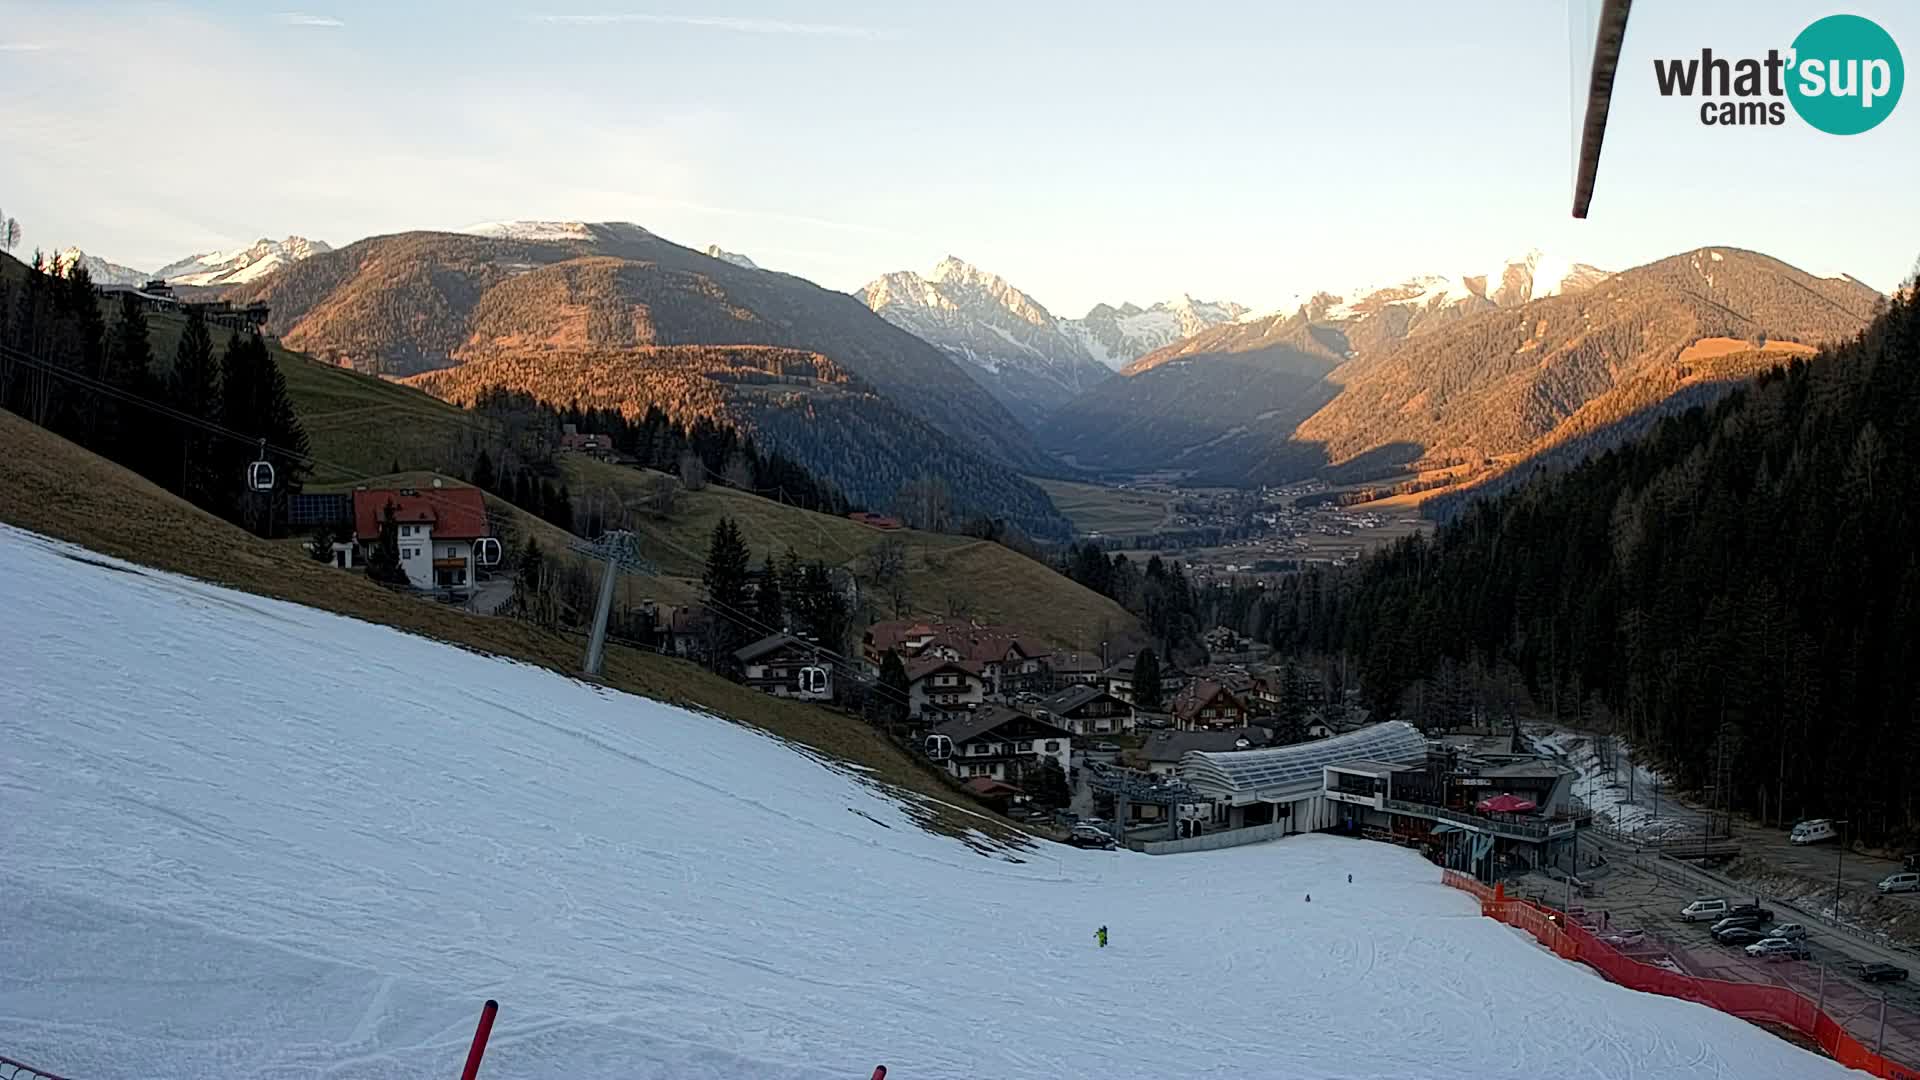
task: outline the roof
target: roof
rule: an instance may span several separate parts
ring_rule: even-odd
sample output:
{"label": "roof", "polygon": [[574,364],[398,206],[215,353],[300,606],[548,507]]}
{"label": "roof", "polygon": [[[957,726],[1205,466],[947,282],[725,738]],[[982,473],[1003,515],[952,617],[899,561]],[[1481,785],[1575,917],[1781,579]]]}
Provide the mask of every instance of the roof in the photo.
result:
{"label": "roof", "polygon": [[799,639],[787,634],[782,633],[768,636],[735,651],[734,656],[740,663],[749,663],[763,656],[775,653],[792,645],[804,645]]}
{"label": "roof", "polygon": [[1177,716],[1190,717],[1204,707],[1217,696],[1223,693],[1234,699],[1236,704],[1243,705],[1231,689],[1210,678],[1196,680],[1181,690],[1172,703],[1172,711]]}
{"label": "roof", "polygon": [[[891,620],[872,624],[865,638],[877,654],[896,649],[905,656],[941,646],[951,649],[962,659],[977,664],[1002,660],[1013,650],[1028,658],[1046,655],[1047,650],[1021,638],[1018,631],[1009,628],[954,621]],[[922,639],[929,639],[918,650],[910,650],[906,644]]]}
{"label": "roof", "polygon": [[905,666],[910,683],[919,681],[927,676],[936,672],[949,669],[964,673],[974,678],[981,678],[976,666],[961,662],[950,661],[937,657],[926,657],[910,661]]}
{"label": "roof", "polygon": [[1180,774],[1191,783],[1227,793],[1304,794],[1321,788],[1326,765],[1363,759],[1382,762],[1412,764],[1426,759],[1428,740],[1412,726],[1399,720],[1372,725],[1348,734],[1284,747],[1222,753],[1191,751],[1181,761]]}
{"label": "roof", "polygon": [[1326,767],[1340,769],[1344,771],[1376,774],[1385,773],[1389,774],[1407,769],[1409,765],[1402,763],[1360,758],[1328,762]]}
{"label": "roof", "polygon": [[1572,771],[1545,760],[1521,761],[1493,767],[1483,768],[1478,772],[1480,776],[1490,778],[1536,778],[1555,779]]}
{"label": "roof", "polygon": [[396,506],[395,521],[404,524],[430,524],[435,540],[472,540],[492,535],[487,521],[484,497],[479,489],[470,486],[420,489],[377,489],[357,490],[352,494],[356,538],[365,541],[377,539],[387,504]]}
{"label": "roof", "polygon": [[980,737],[1015,721],[1024,721],[1045,730],[1046,737],[1071,738],[1071,733],[1054,725],[1003,705],[988,704],[968,713],[962,714],[932,728],[930,733],[945,735],[957,746]]}
{"label": "roof", "polygon": [[1146,761],[1153,762],[1179,762],[1188,751],[1234,752],[1239,740],[1244,739],[1253,747],[1261,747],[1270,740],[1269,734],[1264,728],[1248,727],[1225,731],[1159,731],[1150,737],[1141,752]]}
{"label": "roof", "polygon": [[965,785],[978,796],[991,796],[1021,794],[1023,789],[1013,785],[987,777],[975,777],[966,781]]}
{"label": "roof", "polygon": [[1076,652],[1060,652],[1053,655],[1051,665],[1056,673],[1071,673],[1076,674],[1097,673],[1103,670],[1099,657],[1092,654]]}
{"label": "roof", "polygon": [[1051,712],[1058,714],[1070,712],[1094,700],[1104,697],[1111,697],[1103,687],[1091,685],[1075,685],[1060,691],[1042,700],[1041,706]]}

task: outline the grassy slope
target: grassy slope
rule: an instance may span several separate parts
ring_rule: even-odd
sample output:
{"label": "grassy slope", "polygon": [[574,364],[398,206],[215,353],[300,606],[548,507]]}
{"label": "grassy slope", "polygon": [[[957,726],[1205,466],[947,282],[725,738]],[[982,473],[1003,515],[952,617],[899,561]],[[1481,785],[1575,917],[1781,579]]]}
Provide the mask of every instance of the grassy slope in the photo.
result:
{"label": "grassy slope", "polygon": [[[562,672],[576,671],[582,650],[580,638],[547,632],[513,620],[468,615],[445,606],[387,592],[359,576],[314,563],[288,544],[264,541],[198,509],[119,466],[5,412],[0,414],[0,521],[144,565],[389,626],[486,653],[521,660]],[[758,694],[684,662],[610,645],[606,655],[605,682],[616,689],[711,712],[801,744],[827,757],[866,768],[874,781],[946,802],[965,802],[952,787],[851,716]],[[975,828],[1002,838],[1015,835],[1007,825],[955,807],[928,803],[925,817],[930,828],[958,835]]]}
{"label": "grassy slope", "polygon": [[[351,483],[364,477],[386,473],[396,460],[411,466],[456,463],[463,440],[486,431],[486,422],[420,391],[316,361],[270,340],[269,344],[310,440],[313,455],[322,463],[312,478],[315,485]],[[158,367],[169,367],[186,321],[183,316],[149,313],[149,333]],[[231,332],[219,326],[210,326],[217,354],[224,349]]]}
{"label": "grassy slope", "polygon": [[[733,516],[750,546],[756,567],[769,552],[777,556],[790,545],[802,558],[847,567],[865,580],[865,553],[891,535],[907,543],[907,589],[911,606],[920,614],[946,614],[958,599],[975,618],[1018,626],[1049,645],[1096,649],[1102,637],[1115,641],[1137,628],[1137,621],[1116,603],[997,543],[909,530],[886,533],[844,519],[797,509],[761,497],[711,485],[700,492],[682,492],[673,514],[665,520],[643,510],[632,515],[632,523],[643,538],[643,550],[666,574],[697,584],[712,529],[723,516]],[[597,496],[625,508],[644,505],[657,474],[571,455],[561,458],[571,490],[581,505]],[[879,615],[893,614],[887,599],[869,592]]]}
{"label": "grassy slope", "polygon": [[1121,536],[1159,530],[1167,518],[1168,497],[1153,493],[1122,490],[1098,485],[1034,477],[1028,478],[1044,490],[1081,533],[1098,533]]}

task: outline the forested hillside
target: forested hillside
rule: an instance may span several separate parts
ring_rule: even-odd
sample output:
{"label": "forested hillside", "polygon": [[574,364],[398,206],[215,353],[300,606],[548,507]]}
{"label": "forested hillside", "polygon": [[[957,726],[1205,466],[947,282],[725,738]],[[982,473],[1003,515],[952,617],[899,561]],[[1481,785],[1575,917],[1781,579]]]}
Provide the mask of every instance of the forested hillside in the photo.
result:
{"label": "forested hillside", "polygon": [[[703,421],[736,428],[763,446],[780,450],[818,477],[832,480],[853,503],[882,512],[899,511],[926,529],[957,529],[974,519],[1000,519],[1039,539],[1063,539],[1071,528],[1038,487],[952,442],[816,353],[767,347],[673,347],[496,349],[459,366],[417,375],[405,381],[444,399],[469,406],[490,388],[504,388],[548,400],[616,411],[633,420],[659,409],[683,425]],[[929,509],[917,495],[935,484],[944,495]]]}
{"label": "forested hillside", "polygon": [[1539,705],[1563,718],[1614,723],[1689,788],[1717,788],[1722,804],[1776,821],[1803,815],[1847,816],[1865,838],[1908,836],[1920,828],[1920,723],[1920,548],[1914,541],[1920,498],[1920,310],[1910,284],[1859,337],[1775,370],[1713,405],[1662,421],[1647,435],[1558,476],[1542,476],[1499,498],[1474,503],[1430,540],[1410,539],[1342,574],[1301,576],[1272,598],[1270,635],[1288,649],[1349,654],[1359,660],[1365,696],[1383,716],[1406,710],[1441,683],[1513,665]]}
{"label": "forested hillside", "polygon": [[[1523,461],[1565,445],[1604,446],[1662,413],[1675,393],[1698,402],[1780,360],[1761,348],[1841,340],[1863,326],[1879,294],[1851,278],[1820,278],[1763,255],[1730,247],[1688,252],[1610,276],[1575,276],[1564,291],[1508,306],[1477,298],[1475,303],[1407,303],[1392,289],[1353,305],[1318,296],[1292,314],[1228,324],[1138,359],[1113,380],[1061,410],[1048,434],[1049,445],[1084,466],[1133,470],[1184,469],[1200,481],[1237,485],[1284,482],[1316,473],[1335,481],[1368,480],[1422,468],[1464,464],[1478,472],[1504,460]],[[1748,349],[1690,357],[1699,342],[1748,342]]]}
{"label": "forested hillside", "polygon": [[854,298],[792,276],[740,266],[671,243],[637,226],[616,223],[581,226],[576,238],[539,240],[419,231],[372,238],[300,262],[236,292],[233,299],[271,304],[273,329],[293,348],[367,371],[406,376],[483,357],[497,350],[533,347],[586,348],[687,345],[756,345],[785,347],[818,353],[985,460],[1041,471],[1055,468],[1010,415],[941,351],[879,318]]}

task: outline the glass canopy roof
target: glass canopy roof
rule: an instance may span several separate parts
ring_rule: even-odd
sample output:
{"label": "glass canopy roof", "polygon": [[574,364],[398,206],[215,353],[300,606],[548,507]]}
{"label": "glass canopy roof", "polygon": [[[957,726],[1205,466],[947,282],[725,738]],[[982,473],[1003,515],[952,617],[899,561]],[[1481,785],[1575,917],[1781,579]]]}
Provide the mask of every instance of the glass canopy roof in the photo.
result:
{"label": "glass canopy roof", "polygon": [[1321,786],[1325,766],[1358,759],[1409,764],[1425,761],[1428,742],[1416,728],[1404,722],[1394,721],[1372,725],[1343,735],[1277,748],[1229,752],[1189,751],[1181,759],[1180,774],[1190,782],[1230,792],[1250,793],[1276,787],[1300,788]]}

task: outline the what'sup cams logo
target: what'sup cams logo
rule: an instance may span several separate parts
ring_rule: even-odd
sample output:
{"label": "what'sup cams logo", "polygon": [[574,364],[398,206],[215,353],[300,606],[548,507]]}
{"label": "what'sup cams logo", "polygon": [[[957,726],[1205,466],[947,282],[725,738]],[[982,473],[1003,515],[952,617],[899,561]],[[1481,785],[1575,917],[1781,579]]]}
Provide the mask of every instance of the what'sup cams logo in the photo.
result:
{"label": "what'sup cams logo", "polygon": [[1704,98],[1699,108],[1700,123],[1710,126],[1779,125],[1786,123],[1786,105],[1812,127],[1832,135],[1858,135],[1882,123],[1895,107],[1903,89],[1904,71],[1900,51],[1890,35],[1871,19],[1845,14],[1825,17],[1804,28],[1786,52],[1770,48],[1764,58],[1727,59],[1703,47],[1699,58],[1653,60],[1660,95]]}

